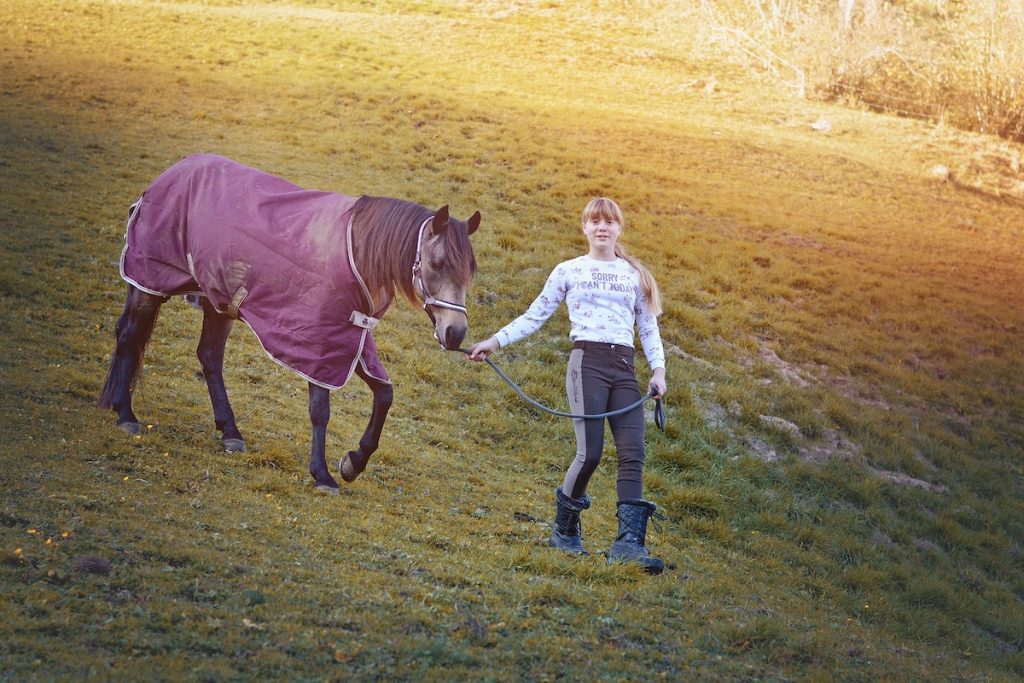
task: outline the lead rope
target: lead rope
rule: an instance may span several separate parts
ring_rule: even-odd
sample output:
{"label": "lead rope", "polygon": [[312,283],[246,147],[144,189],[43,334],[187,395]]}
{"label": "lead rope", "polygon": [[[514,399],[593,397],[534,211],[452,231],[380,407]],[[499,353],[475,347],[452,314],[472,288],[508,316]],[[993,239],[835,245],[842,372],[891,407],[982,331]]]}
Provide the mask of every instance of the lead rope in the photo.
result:
{"label": "lead rope", "polygon": [[649,518],[649,519],[654,530],[661,534],[663,531],[659,523],[661,521],[665,521],[668,517],[657,510],[653,510]]}
{"label": "lead rope", "polygon": [[[616,416],[633,410],[655,396],[653,389],[644,397],[630,405],[616,410],[597,414],[585,415],[569,413],[555,410],[543,405],[530,397],[489,358],[484,358],[485,362],[523,399],[540,410],[556,416],[577,419],[601,419]],[[665,415],[661,399],[655,399],[654,420],[657,427],[663,432],[665,431]],[[470,351],[464,348],[454,349],[469,356]]]}

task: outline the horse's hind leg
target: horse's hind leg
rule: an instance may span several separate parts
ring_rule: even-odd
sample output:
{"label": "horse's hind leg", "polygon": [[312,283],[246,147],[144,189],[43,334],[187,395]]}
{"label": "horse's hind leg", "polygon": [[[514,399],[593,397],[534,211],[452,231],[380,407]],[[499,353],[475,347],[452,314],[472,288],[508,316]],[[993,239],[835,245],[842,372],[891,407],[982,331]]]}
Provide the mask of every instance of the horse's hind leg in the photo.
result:
{"label": "horse's hind leg", "polygon": [[204,314],[202,331],[197,353],[207,385],[214,413],[216,428],[222,432],[222,441],[226,451],[245,451],[244,440],[237,427],[234,414],[228,399],[223,377],[223,365],[226,342],[233,323],[232,319],[220,313],[219,314],[204,296],[201,301]]}
{"label": "horse's hind leg", "polygon": [[357,372],[370,388],[373,395],[373,405],[371,415],[366,429],[360,440],[358,450],[349,452],[339,461],[339,469],[341,477],[347,482],[352,482],[363,472],[371,455],[377,450],[384,423],[393,400],[393,386],[389,383],[380,381],[367,374],[360,364],[357,368]]}
{"label": "horse's hind leg", "polygon": [[118,414],[117,425],[130,434],[140,434],[141,427],[132,409],[132,394],[140,373],[144,353],[156,321],[160,307],[167,299],[161,296],[148,294],[129,284],[124,309],[115,327],[116,347],[98,403],[101,408],[113,408]]}

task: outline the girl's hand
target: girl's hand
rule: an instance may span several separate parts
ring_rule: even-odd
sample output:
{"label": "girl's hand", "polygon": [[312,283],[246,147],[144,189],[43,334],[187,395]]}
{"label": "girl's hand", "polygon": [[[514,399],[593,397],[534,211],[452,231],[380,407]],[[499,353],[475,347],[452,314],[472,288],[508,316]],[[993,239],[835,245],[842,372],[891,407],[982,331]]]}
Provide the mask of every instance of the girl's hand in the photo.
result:
{"label": "girl's hand", "polygon": [[656,392],[654,397],[657,399],[661,399],[667,391],[667,385],[665,379],[665,372],[664,368],[656,368],[653,372],[649,385],[649,389]]}
{"label": "girl's hand", "polygon": [[496,337],[492,336],[486,340],[475,344],[471,347],[467,356],[471,360],[479,362],[484,360],[492,353],[499,349],[500,345]]}

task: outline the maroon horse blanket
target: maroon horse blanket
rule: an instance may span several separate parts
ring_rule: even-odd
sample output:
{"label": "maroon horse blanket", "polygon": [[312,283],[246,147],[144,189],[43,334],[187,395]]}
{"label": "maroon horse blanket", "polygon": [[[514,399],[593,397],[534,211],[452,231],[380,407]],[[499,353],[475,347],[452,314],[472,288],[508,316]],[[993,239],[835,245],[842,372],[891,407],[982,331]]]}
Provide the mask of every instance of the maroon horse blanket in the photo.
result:
{"label": "maroon horse blanket", "polygon": [[315,384],[333,390],[345,385],[359,363],[374,378],[390,382],[378,356],[371,330],[384,310],[375,310],[352,257],[351,217],[357,198],[299,187],[285,180],[216,155],[196,155],[185,158],[160,175],[131,209],[121,260],[120,273],[127,282],[153,295],[201,294],[220,312],[246,322],[271,358]]}

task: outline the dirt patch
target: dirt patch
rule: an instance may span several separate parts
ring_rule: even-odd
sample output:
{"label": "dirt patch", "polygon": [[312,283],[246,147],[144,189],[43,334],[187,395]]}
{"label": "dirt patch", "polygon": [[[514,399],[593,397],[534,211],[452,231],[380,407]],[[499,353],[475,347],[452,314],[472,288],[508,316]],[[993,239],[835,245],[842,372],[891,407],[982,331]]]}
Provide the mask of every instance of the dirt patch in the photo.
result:
{"label": "dirt patch", "polygon": [[828,429],[822,438],[799,449],[800,458],[808,462],[823,463],[836,458],[850,458],[858,456],[861,452],[861,446],[843,437],[837,430]]}
{"label": "dirt patch", "polygon": [[876,476],[901,486],[906,486],[918,488],[928,491],[943,494],[948,493],[948,487],[942,484],[928,482],[911,476],[905,473],[869,468],[869,471]]}
{"label": "dirt patch", "polygon": [[678,346],[670,343],[666,345],[665,350],[670,353],[686,360],[702,368],[703,369],[725,373],[723,369],[712,363],[685,351]]}
{"label": "dirt patch", "polygon": [[791,364],[781,359],[774,350],[768,347],[763,341],[759,341],[759,359],[772,368],[787,382],[801,388],[805,388],[811,385],[810,381],[804,377],[802,373]]}
{"label": "dirt patch", "polygon": [[832,374],[829,367],[821,364],[807,364],[797,365],[782,359],[766,340],[756,340],[758,348],[758,355],[756,359],[748,357],[739,359],[740,364],[747,369],[752,369],[755,363],[759,360],[774,370],[782,380],[799,388],[805,388],[820,384],[827,384],[840,395],[860,404],[887,411],[892,410],[892,405],[878,394],[872,387],[849,376]]}
{"label": "dirt patch", "polygon": [[759,415],[760,422],[768,427],[788,434],[797,439],[801,438],[801,431],[800,427],[792,422],[778,416],[766,415]]}
{"label": "dirt patch", "polygon": [[698,395],[698,387],[691,384],[690,386],[692,398],[708,428],[713,430],[726,432],[731,436],[733,433],[728,420],[728,414],[726,408],[712,401],[707,400]]}
{"label": "dirt patch", "polygon": [[971,138],[969,144],[971,156],[957,164],[944,178],[958,187],[1024,206],[1024,150],[1014,144],[983,139]]}
{"label": "dirt patch", "polygon": [[752,455],[766,462],[775,462],[780,459],[775,449],[769,444],[760,438],[749,436],[745,442]]}
{"label": "dirt patch", "polygon": [[[772,368],[782,380],[800,388],[806,388],[815,383],[825,382],[840,390],[841,394],[858,402],[886,410],[890,407],[885,401],[871,396],[851,378],[828,378],[828,367],[816,366],[809,369],[799,367],[784,360],[762,340],[758,340],[758,357],[739,356],[739,365],[751,371],[759,360]],[[796,443],[799,457],[808,462],[822,463],[837,458],[845,459],[858,456],[863,448],[832,429],[828,429],[821,438],[810,441],[804,436],[800,425],[781,417],[770,415],[758,415],[759,421],[767,430],[786,434]],[[753,434],[743,434],[736,421],[742,416],[742,408],[737,405],[723,406],[700,395],[707,387],[700,383],[690,385],[691,395],[708,429],[724,432],[732,439],[741,442],[750,454],[766,462],[776,462],[781,456],[770,443]],[[670,353],[686,359],[703,368],[729,374],[724,369],[686,352],[673,345],[668,345],[667,349]]]}
{"label": "dirt patch", "polygon": [[831,376],[826,378],[830,385],[839,394],[858,403],[887,411],[892,410],[892,405],[874,393],[871,389],[850,376]]}

